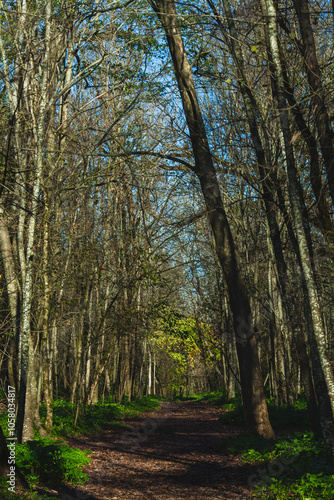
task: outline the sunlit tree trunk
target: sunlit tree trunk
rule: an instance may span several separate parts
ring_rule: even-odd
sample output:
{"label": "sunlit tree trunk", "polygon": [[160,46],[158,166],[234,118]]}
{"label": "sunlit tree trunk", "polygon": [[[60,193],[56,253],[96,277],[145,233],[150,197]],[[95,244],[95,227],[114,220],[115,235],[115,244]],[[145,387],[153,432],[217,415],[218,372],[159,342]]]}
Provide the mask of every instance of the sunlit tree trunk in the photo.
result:
{"label": "sunlit tree trunk", "polygon": [[[289,121],[284,94],[284,85],[278,40],[276,11],[272,0],[265,0],[268,18],[268,26],[270,46],[271,51],[276,74],[278,108],[283,136],[288,180],[288,186],[292,216],[295,228],[309,301],[313,330],[321,365],[321,369],[327,386],[327,393],[330,401],[332,412],[330,421],[322,412],[322,425],[325,442],[332,461],[334,464],[334,444],[333,425],[334,403],[334,378],[329,358],[319,301],[316,281],[311,261],[303,217],[303,202],[301,189],[298,179],[291,137]],[[322,375],[314,368],[314,372],[315,380]],[[319,398],[326,397],[323,395],[318,395]],[[322,406],[321,399],[320,400],[320,409]]]}
{"label": "sunlit tree trunk", "polygon": [[49,325],[50,307],[50,275],[49,271],[50,267],[50,259],[49,261],[50,249],[49,241],[50,235],[50,227],[49,200],[45,192],[45,197],[44,201],[45,205],[44,213],[43,234],[43,261],[42,265],[43,269],[44,293],[43,299],[42,322],[42,333],[41,344],[43,383],[44,400],[46,407],[46,413],[45,428],[47,433],[51,433],[53,419],[52,396],[52,380],[49,376],[53,374],[50,368],[51,361],[50,354]]}
{"label": "sunlit tree trunk", "polygon": [[[317,404],[315,398],[311,373],[307,355],[305,342],[301,329],[301,322],[296,319],[296,311],[295,298],[289,296],[289,291],[287,273],[287,268],[284,257],[280,231],[277,219],[277,210],[274,195],[277,186],[270,179],[268,172],[272,174],[274,168],[270,162],[270,152],[266,151],[263,144],[268,142],[265,130],[260,133],[261,111],[255,98],[251,87],[248,83],[248,78],[241,46],[235,24],[229,0],[223,0],[223,4],[230,36],[225,40],[229,46],[235,63],[241,95],[244,101],[245,110],[251,137],[257,160],[259,173],[262,189],[262,194],[270,239],[268,243],[274,257],[274,263],[278,278],[277,299],[282,303],[283,312],[278,301],[275,305],[275,322],[277,319],[277,315],[281,314],[281,325],[278,325],[277,331],[278,335],[283,334],[283,330],[289,329],[293,332],[297,348],[297,353],[303,375],[302,380],[314,433],[318,433]],[[225,31],[223,23],[213,2],[208,0],[219,26],[222,34],[225,38]],[[284,357],[284,370],[288,375],[290,371],[289,362],[286,355],[290,356],[287,350]],[[272,340],[278,347],[284,340],[278,338]],[[278,348],[277,353],[281,361],[280,364],[282,368],[283,354]],[[291,396],[291,388],[289,382],[290,378],[285,381]],[[289,340],[285,337],[284,344]]]}
{"label": "sunlit tree trunk", "polygon": [[[51,0],[46,1],[45,20],[45,48],[43,64],[43,72],[41,80],[40,95],[40,99],[38,109],[34,110],[36,113],[35,119],[36,153],[36,167],[34,179],[29,221],[28,228],[28,237],[26,251],[26,268],[25,279],[23,287],[22,322],[21,339],[21,373],[19,402],[18,425],[18,435],[20,440],[25,441],[33,438],[33,431],[31,417],[25,410],[25,405],[27,404],[33,407],[36,401],[37,386],[34,371],[34,350],[30,327],[33,284],[33,271],[35,232],[43,168],[44,129],[48,92],[48,67],[51,38]],[[30,378],[30,386],[27,385]]]}

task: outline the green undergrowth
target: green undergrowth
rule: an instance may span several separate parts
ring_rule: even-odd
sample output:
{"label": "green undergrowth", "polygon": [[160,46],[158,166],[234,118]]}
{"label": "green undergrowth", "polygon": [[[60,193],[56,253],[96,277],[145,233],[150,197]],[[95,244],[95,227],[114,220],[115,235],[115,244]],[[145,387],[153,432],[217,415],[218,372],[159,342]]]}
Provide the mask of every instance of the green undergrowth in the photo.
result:
{"label": "green undergrowth", "polygon": [[[62,482],[68,482],[75,485],[84,483],[87,479],[87,475],[83,472],[83,468],[89,463],[89,452],[72,448],[61,438],[79,435],[95,433],[104,426],[123,427],[127,425],[123,421],[128,418],[152,411],[159,406],[159,401],[154,395],[130,402],[126,401],[123,405],[110,402],[100,403],[86,408],[83,416],[81,406],[76,427],[74,424],[77,406],[62,400],[53,401],[54,418],[51,438],[42,438],[36,434],[35,439],[26,443],[16,445],[16,463],[31,487],[41,483],[46,484],[58,484]],[[0,492],[0,498],[9,499],[23,498],[22,495],[18,497],[8,492]],[[7,431],[7,414],[2,414],[0,419],[5,435]],[[46,410],[43,404],[40,410],[42,423],[46,415]],[[6,477],[0,483],[0,489],[7,489]]]}
{"label": "green undergrowth", "polygon": [[[227,449],[233,453],[239,454],[241,459],[245,464],[255,466],[255,472],[248,477],[248,482],[253,488],[253,498],[259,500],[283,500],[287,499],[310,500],[325,500],[334,499],[334,472],[327,459],[324,443],[315,440],[309,429],[309,424],[305,402],[301,399],[297,401],[295,407],[280,406],[276,407],[268,400],[268,406],[270,418],[275,431],[280,431],[280,436],[276,441],[245,433],[219,441],[216,447]],[[243,413],[240,398],[238,397],[221,406],[225,410],[220,419],[225,425],[234,424],[243,424]]]}
{"label": "green undergrowth", "polygon": [[198,400],[207,401],[212,403],[213,404],[221,406],[227,403],[226,393],[222,391],[214,391],[216,392],[212,392],[201,395],[197,397]]}
{"label": "green undergrowth", "polygon": [[[83,434],[89,434],[98,430],[107,425],[117,427],[126,427],[126,418],[131,418],[143,413],[152,411],[159,407],[159,403],[162,399],[155,396],[144,396],[141,400],[137,399],[130,402],[126,401],[120,404],[107,401],[89,406],[87,406],[83,416],[82,407],[79,408],[79,416],[76,427],[74,424],[77,406],[61,399],[53,401],[53,421],[52,436],[68,437]],[[0,423],[5,434],[7,433],[7,412],[4,411],[0,413]],[[41,419],[43,424],[46,416],[46,409],[44,404],[42,404],[40,410]]]}
{"label": "green undergrowth", "polygon": [[[119,404],[106,401],[103,403],[98,403],[91,406],[87,406],[83,416],[81,406],[79,409],[79,416],[76,427],[74,424],[77,410],[77,405],[68,402],[63,400],[57,400],[53,402],[53,425],[52,434],[55,436],[73,436],[83,434],[89,434],[97,431],[105,426],[122,427],[126,427],[124,419],[137,416],[140,413],[152,411],[159,406],[159,399],[153,396],[146,396],[140,400],[136,400]],[[46,414],[46,410],[43,404],[40,411],[42,421],[44,421]]]}
{"label": "green undergrowth", "polygon": [[[12,493],[8,491],[3,490],[2,492],[0,488],[0,500],[50,500],[50,495],[44,494],[39,493],[41,492],[32,491],[28,492]],[[0,487],[1,489],[1,484]]]}
{"label": "green undergrowth", "polygon": [[[20,469],[31,488],[40,484],[57,485],[63,482],[67,482],[75,485],[84,483],[88,478],[83,469],[90,461],[89,454],[92,453],[88,450],[83,451],[69,447],[65,441],[49,437],[48,438],[38,439],[21,444],[17,444],[15,448],[16,457],[15,455],[16,466]],[[31,491],[24,497],[22,493],[18,494],[13,494],[8,491],[7,478],[0,478],[0,499],[13,500],[26,498],[30,500],[45,498],[49,498],[35,494]]]}
{"label": "green undergrowth", "polygon": [[[27,480],[30,486],[34,486],[42,482],[44,484],[52,484],[66,481],[75,484],[83,484],[87,479],[87,474],[83,472],[83,467],[89,464],[89,450],[83,451],[72,448],[63,440],[47,437],[48,438],[39,439],[21,444],[17,444],[15,448],[15,455],[16,464]],[[7,484],[1,484],[2,488]]]}
{"label": "green undergrowth", "polygon": [[303,475],[297,479],[286,478],[282,479],[271,478],[270,483],[266,486],[259,485],[256,489],[257,491],[254,493],[253,498],[259,500],[286,500],[290,499],[307,500],[334,500],[334,475],[326,475],[322,473],[317,474],[307,473],[303,473]]}
{"label": "green undergrowth", "polygon": [[[267,400],[268,409],[270,420],[275,431],[284,431],[292,428],[299,429],[310,429],[310,427],[306,403],[303,399],[301,399],[296,401],[294,407],[285,405],[277,406],[270,400]],[[221,423],[243,425],[244,421],[242,404],[240,396],[238,396],[220,405],[225,411],[223,415],[220,416]]]}
{"label": "green undergrowth", "polygon": [[207,401],[220,406],[226,403],[227,403],[226,393],[222,391],[214,391],[216,392],[212,392],[201,394],[191,394],[183,396],[176,396],[171,399],[174,401]]}
{"label": "green undergrowth", "polygon": [[170,399],[173,401],[195,401],[199,399],[199,396],[193,395],[189,395],[185,396],[176,396]]}

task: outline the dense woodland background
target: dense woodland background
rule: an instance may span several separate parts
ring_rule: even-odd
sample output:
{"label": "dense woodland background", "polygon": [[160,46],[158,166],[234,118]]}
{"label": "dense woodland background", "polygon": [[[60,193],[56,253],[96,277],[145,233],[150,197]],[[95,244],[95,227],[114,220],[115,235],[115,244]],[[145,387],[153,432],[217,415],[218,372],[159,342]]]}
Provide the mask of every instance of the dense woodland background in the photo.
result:
{"label": "dense woodland background", "polygon": [[[333,125],[334,113],[333,4],[326,0],[178,1],[164,0],[140,1],[72,0],[6,1],[1,2],[0,175],[0,262],[1,380],[17,389],[19,438],[25,441],[33,436],[33,424],[41,433],[51,431],[53,399],[65,398],[78,405],[77,419],[86,406],[108,397],[118,402],[147,394],[172,397],[222,388],[228,397],[242,391],[247,427],[263,435],[272,436],[269,420],[263,427],[259,421],[267,416],[261,393],[264,384],[277,404],[292,404],[300,393],[305,394],[314,431],[324,437],[329,454],[334,457],[333,416],[334,412],[333,343],[334,320],[333,251],[334,156]],[[44,401],[48,416],[42,426],[38,408]]]}

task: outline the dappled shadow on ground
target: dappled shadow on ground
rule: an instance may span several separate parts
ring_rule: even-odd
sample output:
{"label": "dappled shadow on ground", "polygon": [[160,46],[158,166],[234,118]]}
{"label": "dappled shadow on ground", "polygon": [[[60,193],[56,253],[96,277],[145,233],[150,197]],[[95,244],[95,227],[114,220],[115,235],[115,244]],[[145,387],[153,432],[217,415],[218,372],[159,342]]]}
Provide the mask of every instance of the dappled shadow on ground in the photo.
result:
{"label": "dappled shadow on ground", "polygon": [[124,431],[107,429],[94,436],[69,439],[70,446],[93,450],[90,464],[86,469],[89,475],[89,482],[85,487],[86,493],[97,499],[167,499],[171,500],[186,499],[234,499],[251,498],[251,491],[247,484],[247,480],[255,469],[243,464],[237,456],[229,454],[227,450],[219,450],[216,445],[218,439],[236,434],[241,430],[236,427],[224,426],[217,420],[221,410],[206,402],[183,402],[177,403],[163,403],[162,409],[152,414],[130,420],[131,430]]}

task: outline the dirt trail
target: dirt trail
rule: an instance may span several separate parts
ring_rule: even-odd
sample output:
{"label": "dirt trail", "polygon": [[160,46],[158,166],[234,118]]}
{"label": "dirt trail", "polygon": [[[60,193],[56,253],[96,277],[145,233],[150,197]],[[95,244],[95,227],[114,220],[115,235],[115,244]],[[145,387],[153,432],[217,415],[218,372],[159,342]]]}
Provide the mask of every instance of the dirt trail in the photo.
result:
{"label": "dirt trail", "polygon": [[162,403],[162,409],[125,422],[131,426],[131,430],[105,430],[94,436],[68,439],[70,446],[93,451],[91,461],[86,470],[89,476],[89,483],[69,492],[63,497],[83,500],[140,499],[178,500],[183,499],[191,500],[222,499],[230,500],[251,498],[251,491],[247,485],[247,480],[254,470],[242,463],[238,457],[231,454],[226,450],[218,450],[215,444],[217,439],[240,433],[240,428],[224,426],[217,420],[222,410],[206,402]]}

